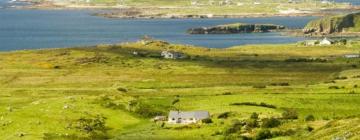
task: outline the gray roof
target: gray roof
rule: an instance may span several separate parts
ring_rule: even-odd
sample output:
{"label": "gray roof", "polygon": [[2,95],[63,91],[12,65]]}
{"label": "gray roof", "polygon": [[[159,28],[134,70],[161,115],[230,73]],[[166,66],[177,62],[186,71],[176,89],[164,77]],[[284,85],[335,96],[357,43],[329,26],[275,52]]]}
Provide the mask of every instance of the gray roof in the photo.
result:
{"label": "gray roof", "polygon": [[210,115],[208,111],[189,111],[185,112],[181,111],[170,111],[169,116],[169,118],[192,118],[201,119],[205,119],[210,117]]}

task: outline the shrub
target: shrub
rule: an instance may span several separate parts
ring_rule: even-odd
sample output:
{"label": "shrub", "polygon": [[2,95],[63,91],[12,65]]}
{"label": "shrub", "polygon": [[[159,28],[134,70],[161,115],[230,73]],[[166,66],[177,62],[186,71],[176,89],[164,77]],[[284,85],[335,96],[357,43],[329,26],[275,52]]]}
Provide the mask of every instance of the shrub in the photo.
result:
{"label": "shrub", "polygon": [[343,76],[339,76],[334,78],[336,79],[334,80],[342,80],[349,79],[347,77]]}
{"label": "shrub", "polygon": [[269,108],[276,108],[276,106],[268,104],[262,102],[259,104],[258,104],[254,102],[244,102],[240,103],[233,103],[229,105],[244,105],[253,106],[257,106]]}
{"label": "shrub", "polygon": [[259,106],[270,108],[276,108],[276,106],[268,104],[261,102]]}
{"label": "shrub", "polygon": [[340,87],[336,86],[330,86],[329,89],[340,89]]}
{"label": "shrub", "polygon": [[254,85],[253,88],[262,89],[266,88],[266,85]]}
{"label": "shrub", "polygon": [[255,112],[253,112],[250,117],[250,119],[256,119],[257,120],[259,115],[260,114],[258,114]]}
{"label": "shrub", "polygon": [[91,139],[94,138],[106,138],[106,131],[105,122],[106,118],[101,115],[95,115],[97,116],[92,116],[82,117],[70,123],[68,127],[70,129],[74,129],[80,132],[79,135],[81,135],[81,137],[86,137]]}
{"label": "shrub", "polygon": [[249,119],[247,120],[246,121],[246,126],[249,128],[255,128],[259,126],[258,123],[259,122],[255,119]]}
{"label": "shrub", "polygon": [[271,134],[270,130],[266,129],[262,129],[256,133],[255,138],[257,140],[261,140],[268,139],[272,138],[272,134]]}
{"label": "shrub", "polygon": [[285,109],[285,110],[282,114],[282,118],[285,119],[298,119],[298,114],[296,110],[292,109]]}
{"label": "shrub", "polygon": [[310,126],[307,126],[306,130],[307,128],[307,132],[308,130],[310,132],[314,130],[314,128]]}
{"label": "shrub", "polygon": [[179,102],[180,102],[180,99],[176,98],[178,99],[174,99],[172,102],[172,105],[174,105]]}
{"label": "shrub", "polygon": [[279,120],[275,118],[264,118],[263,120],[262,118],[262,123],[261,127],[266,128],[273,128],[279,126],[281,124],[280,120]]}
{"label": "shrub", "polygon": [[128,92],[128,89],[121,87],[117,88],[117,90],[121,92],[126,92],[124,93]]}
{"label": "shrub", "polygon": [[222,119],[226,119],[233,113],[231,112],[224,112],[220,114],[217,116],[217,118]]}
{"label": "shrub", "polygon": [[226,92],[221,95],[232,95],[232,93],[230,92]]}
{"label": "shrub", "polygon": [[207,119],[202,119],[201,122],[207,124],[209,124],[213,122],[211,118],[205,118]]}
{"label": "shrub", "polygon": [[312,115],[308,115],[305,117],[305,121],[315,121],[315,117]]}
{"label": "shrub", "polygon": [[281,82],[283,83],[272,83],[269,85],[274,86],[290,86],[290,84],[285,82]]}
{"label": "shrub", "polygon": [[231,123],[231,125],[225,128],[224,135],[227,135],[239,132],[241,129],[241,127],[244,125],[238,120],[233,120]]}

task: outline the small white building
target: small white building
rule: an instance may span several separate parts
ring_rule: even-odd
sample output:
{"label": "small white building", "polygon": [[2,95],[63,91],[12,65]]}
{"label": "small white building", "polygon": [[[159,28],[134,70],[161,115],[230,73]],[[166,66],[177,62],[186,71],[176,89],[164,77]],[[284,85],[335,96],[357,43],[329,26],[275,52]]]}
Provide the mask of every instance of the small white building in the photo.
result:
{"label": "small white building", "polygon": [[186,112],[180,111],[170,111],[169,114],[168,119],[168,123],[173,124],[186,124],[197,123],[204,119],[206,119],[210,118],[210,115],[208,111],[190,111]]}
{"label": "small white building", "polygon": [[326,38],[324,38],[324,39],[320,41],[319,45],[323,45],[323,46],[327,45],[331,45],[335,42],[333,40]]}
{"label": "small white building", "polygon": [[166,59],[177,59],[185,57],[184,56],[184,54],[179,52],[169,51],[162,51],[161,56]]}

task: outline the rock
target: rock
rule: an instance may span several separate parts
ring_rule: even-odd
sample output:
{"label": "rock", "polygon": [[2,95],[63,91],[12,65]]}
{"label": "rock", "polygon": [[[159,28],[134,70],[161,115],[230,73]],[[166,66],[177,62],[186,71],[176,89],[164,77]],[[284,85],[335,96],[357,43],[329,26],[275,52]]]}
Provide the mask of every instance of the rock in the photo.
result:
{"label": "rock", "polygon": [[242,33],[261,32],[267,32],[275,30],[280,30],[285,29],[285,26],[270,24],[254,24],[238,23],[234,23],[236,24],[231,24],[221,25],[210,27],[206,27],[194,28],[188,29],[187,33],[192,34],[233,34]]}
{"label": "rock", "polygon": [[64,105],[63,109],[69,109],[71,107],[68,105]]}

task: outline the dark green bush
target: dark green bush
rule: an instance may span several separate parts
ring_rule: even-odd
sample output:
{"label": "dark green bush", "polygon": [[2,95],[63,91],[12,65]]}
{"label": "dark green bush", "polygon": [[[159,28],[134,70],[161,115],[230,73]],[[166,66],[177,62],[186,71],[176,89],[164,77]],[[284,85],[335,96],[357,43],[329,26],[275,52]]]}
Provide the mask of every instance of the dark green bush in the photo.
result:
{"label": "dark green bush", "polygon": [[261,127],[266,128],[273,128],[279,126],[281,124],[280,120],[279,120],[275,118],[264,118],[263,120],[262,118],[262,123]]}
{"label": "dark green bush", "polygon": [[117,88],[117,90],[121,92],[126,92],[124,93],[128,92],[128,89],[121,87]]}
{"label": "dark green bush", "polygon": [[336,86],[330,86],[329,89],[340,89],[340,87]]}
{"label": "dark green bush", "polygon": [[272,83],[269,85],[274,86],[290,86],[290,84],[285,82],[281,82],[283,83]]}
{"label": "dark green bush", "polygon": [[305,121],[315,121],[315,117],[312,115],[308,115],[305,117]]}
{"label": "dark green bush", "polygon": [[249,128],[255,128],[259,126],[258,121],[255,119],[250,119],[246,120],[246,126]]}
{"label": "dark green bush", "polygon": [[314,128],[310,126],[307,126],[306,130],[307,128],[307,132],[308,130],[310,132],[314,130]]}
{"label": "dark green bush", "polygon": [[296,110],[294,109],[285,109],[285,110],[282,114],[282,118],[285,119],[298,119],[298,114]]}
{"label": "dark green bush", "polygon": [[255,138],[257,140],[261,140],[268,139],[272,138],[272,135],[270,130],[266,129],[262,129],[256,133]]}
{"label": "dark green bush", "polygon": [[230,92],[226,92],[221,95],[232,95],[232,93]]}
{"label": "dark green bush", "polygon": [[269,108],[278,108],[276,106],[268,104],[262,102],[259,104],[258,104],[254,102],[243,102],[239,103],[233,103],[229,105],[244,105],[253,106],[257,106]]}
{"label": "dark green bush", "polygon": [[253,88],[262,89],[266,88],[266,85],[254,85]]}
{"label": "dark green bush", "polygon": [[225,128],[224,135],[228,135],[239,132],[241,129],[241,128],[244,124],[242,123],[238,120],[232,120],[231,125],[229,125],[229,126]]}
{"label": "dark green bush", "polygon": [[[94,116],[90,116],[82,117],[78,119],[73,121],[69,124],[68,129],[74,129],[78,131],[79,131],[78,135],[73,137],[78,137],[94,139],[99,138],[105,138],[107,137],[106,132],[107,131],[106,124],[106,118],[101,115],[98,115]],[[51,137],[50,135],[49,137]]]}
{"label": "dark green bush", "polygon": [[222,119],[226,119],[233,113],[231,112],[224,112],[220,114],[217,116],[217,118]]}
{"label": "dark green bush", "polygon": [[180,99],[177,98],[172,101],[172,105],[174,105],[179,102],[180,102]]}
{"label": "dark green bush", "polygon": [[211,118],[205,118],[207,119],[202,119],[201,122],[207,124],[209,124],[213,122]]}
{"label": "dark green bush", "polygon": [[260,114],[258,114],[255,112],[253,112],[250,117],[250,119],[256,119],[257,120],[259,115]]}

